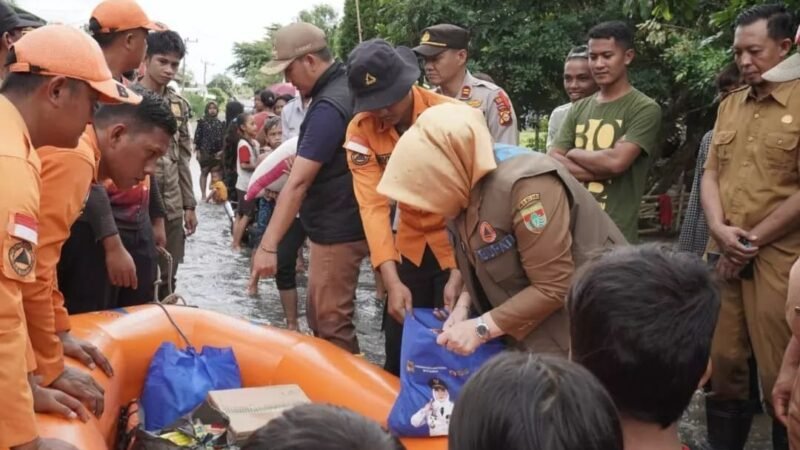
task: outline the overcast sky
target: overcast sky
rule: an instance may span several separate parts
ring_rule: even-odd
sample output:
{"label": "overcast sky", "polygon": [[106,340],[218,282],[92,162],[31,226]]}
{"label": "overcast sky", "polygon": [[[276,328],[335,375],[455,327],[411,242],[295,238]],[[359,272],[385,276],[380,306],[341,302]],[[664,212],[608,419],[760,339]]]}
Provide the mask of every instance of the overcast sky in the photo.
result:
{"label": "overcast sky", "polygon": [[[233,63],[232,48],[234,42],[251,41],[263,36],[265,27],[275,23],[289,23],[295,19],[300,11],[310,8],[317,4],[329,4],[335,8],[341,17],[344,0],[141,0],[137,0],[152,20],[163,22],[186,38],[197,39],[196,43],[189,43],[187,59],[188,66],[194,73],[198,81],[202,82],[204,61],[210,62],[207,77],[209,82],[214,74],[223,72]],[[79,26],[86,25],[92,11],[100,0],[16,0],[19,6],[48,20]]]}

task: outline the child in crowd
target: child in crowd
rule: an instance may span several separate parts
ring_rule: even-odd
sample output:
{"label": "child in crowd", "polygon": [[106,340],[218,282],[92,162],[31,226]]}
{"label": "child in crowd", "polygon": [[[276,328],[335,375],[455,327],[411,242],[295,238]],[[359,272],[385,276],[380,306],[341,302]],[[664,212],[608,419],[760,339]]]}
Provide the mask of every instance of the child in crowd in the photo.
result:
{"label": "child in crowd", "polygon": [[279,96],[276,100],[273,110],[277,116],[281,116],[282,111],[286,104],[294,98],[292,95],[286,94]]}
{"label": "child in crowd", "polygon": [[318,404],[308,404],[295,407],[286,411],[282,415],[256,431],[241,448],[241,450],[291,450],[302,449],[325,450],[401,450],[405,448],[398,439],[387,433],[376,423],[354,412],[338,406]]}
{"label": "child in crowd", "polygon": [[237,216],[234,224],[232,249],[240,251],[242,237],[253,215],[255,203],[254,199],[244,199],[249,184],[250,178],[256,166],[259,155],[259,146],[255,139],[258,132],[253,116],[248,113],[240,113],[230,126],[228,138],[230,143],[238,137],[237,152],[237,176],[236,188],[238,201]]}
{"label": "child in crowd", "polygon": [[[251,247],[257,248],[266,229],[275,207],[275,198],[257,198],[256,205],[255,224],[250,228],[249,241]],[[265,123],[262,131],[265,138],[265,145],[261,154],[258,159],[256,166],[281,144],[282,129],[280,116],[274,116],[267,119]],[[248,295],[257,295],[259,277],[254,274],[251,276],[248,288]]]}
{"label": "child in crowd", "polygon": [[218,165],[211,168],[211,183],[209,193],[207,198],[207,202],[217,204],[222,204],[228,201],[228,195],[227,188],[222,179],[222,167]]}
{"label": "child in crowd", "polygon": [[472,376],[460,392],[450,423],[449,450],[621,450],[623,443],[620,421],[613,402],[603,387],[586,369],[565,359],[510,350],[499,355],[488,362]]}
{"label": "child in crowd", "polygon": [[590,263],[574,283],[568,296],[572,357],[596,376],[609,392],[620,414],[626,450],[657,448],[683,450],[678,433],[678,422],[696,390],[710,378],[710,348],[720,306],[719,295],[706,265],[696,256],[650,245],[618,248]]}

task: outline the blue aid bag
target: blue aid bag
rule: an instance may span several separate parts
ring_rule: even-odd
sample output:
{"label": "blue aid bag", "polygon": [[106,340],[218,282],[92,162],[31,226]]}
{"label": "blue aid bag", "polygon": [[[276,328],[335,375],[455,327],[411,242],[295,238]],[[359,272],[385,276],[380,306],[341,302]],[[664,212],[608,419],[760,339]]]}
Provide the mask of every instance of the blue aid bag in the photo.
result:
{"label": "blue aid bag", "polygon": [[503,343],[495,339],[480,345],[473,355],[463,356],[456,354],[437,344],[436,339],[444,323],[435,317],[432,309],[413,309],[413,314],[407,314],[404,323],[401,355],[400,392],[388,418],[389,429],[396,435],[403,437],[447,436],[453,407],[461,389],[468,379],[481,365],[504,349]]}
{"label": "blue aid bag", "polygon": [[192,411],[205,400],[209,391],[214,390],[234,389],[242,387],[240,370],[232,348],[219,348],[204,346],[199,354],[182,333],[178,330],[187,344],[186,350],[179,349],[173,342],[166,342],[161,345],[153,357],[145,381],[141,401],[144,410],[145,429],[149,431],[159,430],[172,424],[181,417]]}

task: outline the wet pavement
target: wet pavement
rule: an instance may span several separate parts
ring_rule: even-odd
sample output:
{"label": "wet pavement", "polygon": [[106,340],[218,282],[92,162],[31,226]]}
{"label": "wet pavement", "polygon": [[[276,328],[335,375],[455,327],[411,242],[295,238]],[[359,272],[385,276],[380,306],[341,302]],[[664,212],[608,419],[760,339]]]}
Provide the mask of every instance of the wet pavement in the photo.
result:
{"label": "wet pavement", "polygon": [[[184,262],[179,268],[177,290],[190,304],[260,323],[285,327],[284,316],[274,279],[262,279],[259,284],[259,295],[251,297],[247,295],[250,262],[249,251],[237,252],[231,249],[230,222],[222,205],[203,203],[198,205],[197,212],[199,224],[196,234],[188,238]],[[375,300],[375,281],[369,262],[365,260],[362,265],[356,301],[356,328],[361,349],[367,359],[382,366],[384,357],[384,344],[381,329],[382,306]],[[307,277],[304,273],[298,275],[299,310],[301,331],[309,332],[305,316],[305,302]],[[193,159],[192,168],[195,190],[199,190],[197,161]]]}
{"label": "wet pavement", "polygon": [[[198,204],[197,212],[199,224],[196,234],[188,238],[185,261],[179,268],[177,290],[190,304],[260,323],[284,327],[284,315],[273,279],[260,280],[258,296],[247,296],[247,286],[249,275],[249,252],[235,252],[230,247],[231,240],[230,223],[222,205]],[[384,346],[381,328],[382,307],[375,298],[375,282],[369,263],[365,259],[360,274],[356,302],[356,327],[362,351],[369,361],[382,365],[384,357]],[[707,449],[705,442],[705,416],[702,394],[698,393],[681,421],[680,430],[684,441],[693,450]],[[754,422],[747,450],[764,450],[771,449],[770,423],[766,416],[760,415]],[[301,331],[309,332],[305,318],[306,273],[298,275],[299,310]],[[192,169],[196,192],[199,186],[197,179],[199,168],[193,158]]]}

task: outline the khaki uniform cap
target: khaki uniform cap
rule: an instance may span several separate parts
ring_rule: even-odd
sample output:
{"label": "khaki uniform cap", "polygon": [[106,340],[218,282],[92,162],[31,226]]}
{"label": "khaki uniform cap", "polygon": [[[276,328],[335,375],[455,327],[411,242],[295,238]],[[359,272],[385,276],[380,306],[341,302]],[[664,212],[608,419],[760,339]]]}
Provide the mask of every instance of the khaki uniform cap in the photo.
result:
{"label": "khaki uniform cap", "polygon": [[328,47],[325,33],[317,27],[311,24],[303,22],[298,22],[286,26],[278,30],[274,35],[273,42],[274,47],[272,60],[261,68],[261,72],[270,75],[281,73],[296,59],[305,55],[316,52]]}
{"label": "khaki uniform cap", "polygon": [[141,102],[141,97],[113,79],[101,49],[95,40],[85,33],[75,28],[64,25],[48,25],[29,32],[12,46],[16,56],[16,61],[8,66],[9,72],[20,73],[30,73],[49,76],[62,76],[83,81],[100,94],[100,101],[106,103],[124,103],[137,104]]}

